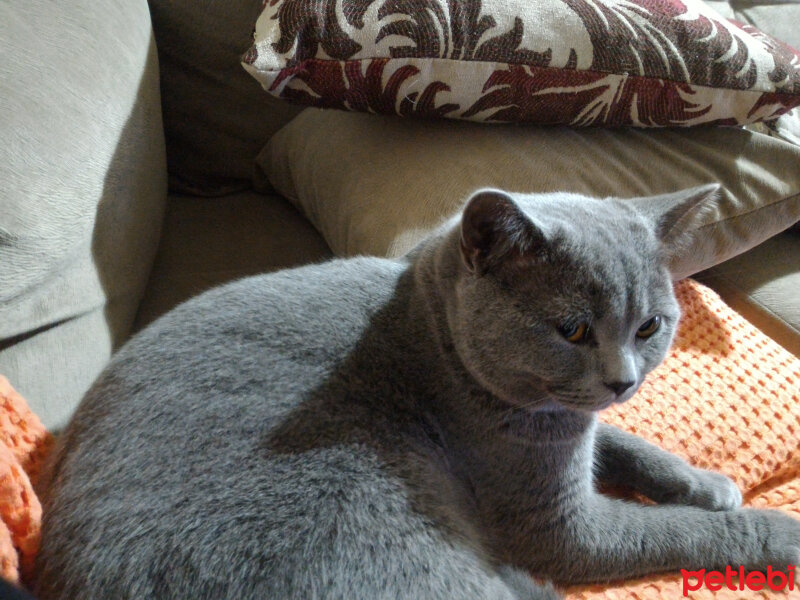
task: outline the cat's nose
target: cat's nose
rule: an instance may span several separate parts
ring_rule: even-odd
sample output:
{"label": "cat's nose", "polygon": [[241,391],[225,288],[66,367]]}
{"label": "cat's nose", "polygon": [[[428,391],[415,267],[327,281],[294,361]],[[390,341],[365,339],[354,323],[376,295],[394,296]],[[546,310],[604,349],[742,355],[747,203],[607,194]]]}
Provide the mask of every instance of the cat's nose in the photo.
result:
{"label": "cat's nose", "polygon": [[604,382],[605,386],[615,392],[618,396],[622,394],[634,385],[635,381],[616,381],[612,382]]}

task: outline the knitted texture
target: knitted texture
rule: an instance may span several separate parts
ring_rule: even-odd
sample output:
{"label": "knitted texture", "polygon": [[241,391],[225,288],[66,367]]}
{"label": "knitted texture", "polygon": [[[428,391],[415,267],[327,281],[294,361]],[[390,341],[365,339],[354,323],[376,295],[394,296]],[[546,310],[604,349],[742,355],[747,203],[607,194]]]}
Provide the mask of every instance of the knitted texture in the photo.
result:
{"label": "knitted texture", "polygon": [[[626,403],[605,411],[600,419],[640,436],[702,468],[715,470],[730,476],[742,490],[745,505],[763,508],[778,508],[800,519],[800,359],[786,351],[727,306],[713,291],[691,280],[684,280],[675,286],[683,315],[673,346],[666,361],[650,374],[636,396]],[[682,598],[682,580],[679,574],[665,574],[612,585],[574,587],[569,590],[569,600]],[[688,594],[690,598],[720,600],[750,598],[787,597],[800,598],[800,591],[780,593],[769,591],[731,591],[724,588],[714,593],[704,588]]]}
{"label": "knitted texture", "polygon": [[31,412],[23,398],[12,388],[7,379],[0,375],[0,576],[15,583],[31,574],[35,555],[38,548],[41,517],[41,506],[32,486],[42,461],[52,444],[52,438],[36,415]]}

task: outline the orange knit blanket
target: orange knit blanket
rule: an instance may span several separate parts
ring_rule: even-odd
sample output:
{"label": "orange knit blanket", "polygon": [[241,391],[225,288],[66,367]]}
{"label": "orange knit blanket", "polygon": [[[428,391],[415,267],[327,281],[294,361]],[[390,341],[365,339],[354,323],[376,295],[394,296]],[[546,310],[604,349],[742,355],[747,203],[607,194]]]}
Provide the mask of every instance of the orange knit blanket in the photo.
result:
{"label": "orange knit blanket", "polygon": [[[793,357],[724,304],[714,292],[689,279],[675,286],[684,313],[674,346],[665,363],[652,373],[633,400],[602,413],[601,418],[645,438],[703,468],[717,469],[733,478],[742,489],[746,505],[779,508],[800,517],[800,359]],[[40,422],[6,380],[0,376],[0,576],[15,581],[29,574],[38,541],[41,508],[30,483],[52,441]],[[679,574],[666,574],[616,584],[574,587],[567,591],[569,600],[682,598],[682,581]],[[727,591],[712,592],[704,589],[690,594],[691,598],[733,599],[767,597],[775,592]],[[785,595],[800,598],[800,591]]]}
{"label": "orange knit blanket", "polygon": [[36,551],[38,547],[41,516],[41,507],[32,485],[38,472],[42,460],[52,444],[52,438],[36,415],[31,412],[25,401],[11,386],[6,378],[0,376],[0,576],[15,583],[19,581],[21,572],[24,576],[30,576]]}

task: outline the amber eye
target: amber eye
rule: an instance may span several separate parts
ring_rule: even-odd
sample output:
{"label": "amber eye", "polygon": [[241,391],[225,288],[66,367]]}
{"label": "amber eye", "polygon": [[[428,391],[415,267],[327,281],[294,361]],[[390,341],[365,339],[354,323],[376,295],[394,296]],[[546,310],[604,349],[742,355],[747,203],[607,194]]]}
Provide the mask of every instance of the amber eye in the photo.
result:
{"label": "amber eye", "polygon": [[581,322],[583,323],[564,325],[559,328],[559,330],[564,337],[571,343],[578,343],[584,340],[588,332],[588,324]]}
{"label": "amber eye", "polygon": [[647,338],[651,336],[660,328],[661,320],[660,316],[656,315],[644,323],[637,331],[636,335],[640,338]]}

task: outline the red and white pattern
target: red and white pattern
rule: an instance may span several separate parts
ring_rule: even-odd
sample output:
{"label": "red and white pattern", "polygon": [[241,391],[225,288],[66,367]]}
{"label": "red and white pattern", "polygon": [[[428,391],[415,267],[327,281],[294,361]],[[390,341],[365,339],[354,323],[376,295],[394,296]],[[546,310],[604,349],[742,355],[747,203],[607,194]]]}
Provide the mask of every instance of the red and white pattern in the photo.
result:
{"label": "red and white pattern", "polygon": [[752,27],[727,20],[699,0],[268,0],[255,26],[255,43],[243,58],[243,66],[274,96],[312,106],[408,116],[441,117],[499,122],[531,122],[547,124],[659,127],[710,124],[737,125],[773,119],[800,105],[800,52]]}

